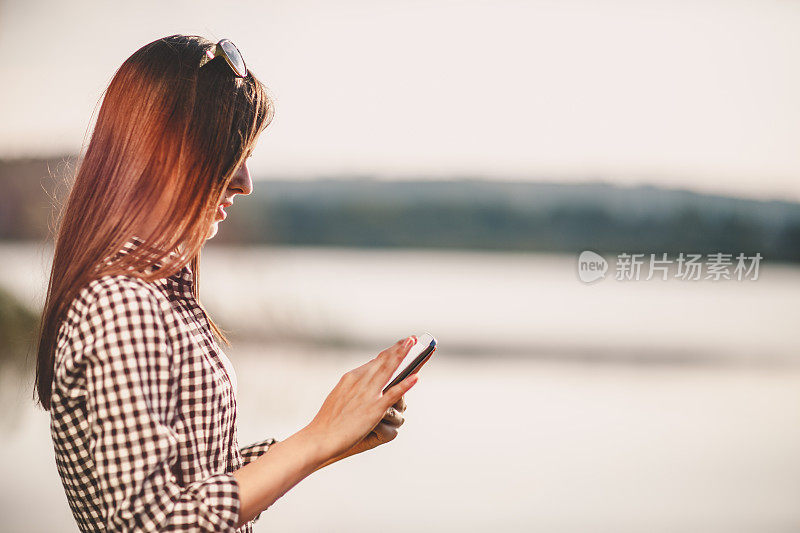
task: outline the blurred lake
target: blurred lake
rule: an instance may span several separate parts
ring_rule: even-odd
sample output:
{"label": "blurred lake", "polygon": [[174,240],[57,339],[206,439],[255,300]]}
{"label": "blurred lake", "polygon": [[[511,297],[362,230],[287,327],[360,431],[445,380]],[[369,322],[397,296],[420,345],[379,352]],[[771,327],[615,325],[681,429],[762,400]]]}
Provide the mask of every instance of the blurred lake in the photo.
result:
{"label": "blurred lake", "polygon": [[[302,248],[231,248],[210,246],[203,253],[200,291],[205,304],[235,341],[226,351],[235,364],[239,381],[239,441],[243,444],[269,436],[284,438],[308,423],[340,376],[404,335],[430,330],[440,340],[440,349],[408,396],[407,420],[397,440],[361,457],[351,458],[312,475],[262,514],[255,531],[494,531],[735,532],[797,531],[800,524],[800,327],[800,267],[763,262],[758,281],[616,281],[611,270],[605,280],[588,286],[577,280],[576,257],[534,254]],[[2,521],[7,531],[76,531],[54,464],[48,414],[32,408],[30,379],[5,372],[0,390],[4,402],[0,457]],[[51,252],[37,244],[1,244],[0,285],[35,309],[41,306]],[[29,513],[31,500],[47,513]]]}

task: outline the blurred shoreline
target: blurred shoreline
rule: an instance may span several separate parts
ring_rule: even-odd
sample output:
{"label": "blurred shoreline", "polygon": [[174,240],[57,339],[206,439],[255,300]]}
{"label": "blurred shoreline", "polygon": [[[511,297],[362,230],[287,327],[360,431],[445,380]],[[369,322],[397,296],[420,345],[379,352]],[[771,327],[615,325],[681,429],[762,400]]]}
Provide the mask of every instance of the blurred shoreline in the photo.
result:
{"label": "blurred shoreline", "polygon": [[[221,227],[214,244],[240,245],[279,245],[381,249],[414,249],[559,253],[578,253],[586,249],[605,254],[630,253],[665,253],[672,257],[682,253],[759,253],[770,261],[800,262],[800,202],[750,199],[649,186],[621,186],[603,182],[512,181],[483,176],[454,175],[447,179],[408,178],[401,180],[380,179],[376,176],[342,176],[287,180],[261,180],[254,176],[256,186],[252,196],[238,199],[234,214]],[[0,160],[0,240],[45,240],[52,225],[53,204],[65,200],[76,159],[68,156],[51,159]]]}

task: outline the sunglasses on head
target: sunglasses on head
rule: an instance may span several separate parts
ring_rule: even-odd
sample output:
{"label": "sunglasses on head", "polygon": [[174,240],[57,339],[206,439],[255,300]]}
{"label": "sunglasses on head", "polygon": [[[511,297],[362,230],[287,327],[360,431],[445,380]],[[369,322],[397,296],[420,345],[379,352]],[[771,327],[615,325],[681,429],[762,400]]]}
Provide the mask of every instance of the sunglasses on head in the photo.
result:
{"label": "sunglasses on head", "polygon": [[227,63],[233,70],[237,77],[247,77],[248,73],[243,57],[237,47],[228,39],[221,39],[212,50],[207,50],[200,64],[201,68],[216,57],[223,57]]}

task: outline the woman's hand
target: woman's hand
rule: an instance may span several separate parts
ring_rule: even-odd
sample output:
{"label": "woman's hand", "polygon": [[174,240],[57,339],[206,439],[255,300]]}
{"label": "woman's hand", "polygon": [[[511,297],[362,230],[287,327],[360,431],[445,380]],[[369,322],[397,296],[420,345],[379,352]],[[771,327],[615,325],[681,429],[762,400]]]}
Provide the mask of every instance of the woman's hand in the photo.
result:
{"label": "woman's hand", "polygon": [[389,442],[397,436],[399,427],[404,423],[404,418],[403,414],[407,406],[403,396],[393,406],[388,409],[384,417],[373,430],[351,448],[343,453],[327,461],[318,467],[317,470],[350,456],[358,454],[369,450],[378,446]]}
{"label": "woman's hand", "polygon": [[382,390],[416,341],[415,337],[411,336],[382,351],[378,356],[365,364],[345,374],[328,396],[317,414],[305,430],[314,435],[320,444],[323,461],[321,467],[351,455],[362,452],[394,439],[403,420],[402,412],[406,409],[403,396],[418,380],[417,374],[413,374],[382,394]]}

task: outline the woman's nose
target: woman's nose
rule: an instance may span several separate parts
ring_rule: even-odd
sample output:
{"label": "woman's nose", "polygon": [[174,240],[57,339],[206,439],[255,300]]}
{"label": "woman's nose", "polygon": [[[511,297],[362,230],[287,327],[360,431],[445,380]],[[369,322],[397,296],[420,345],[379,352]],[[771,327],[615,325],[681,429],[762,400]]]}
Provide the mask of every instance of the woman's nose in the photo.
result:
{"label": "woman's nose", "polygon": [[241,194],[248,195],[252,193],[253,189],[253,185],[248,167],[246,161],[237,169],[228,186],[228,190],[235,194]]}

